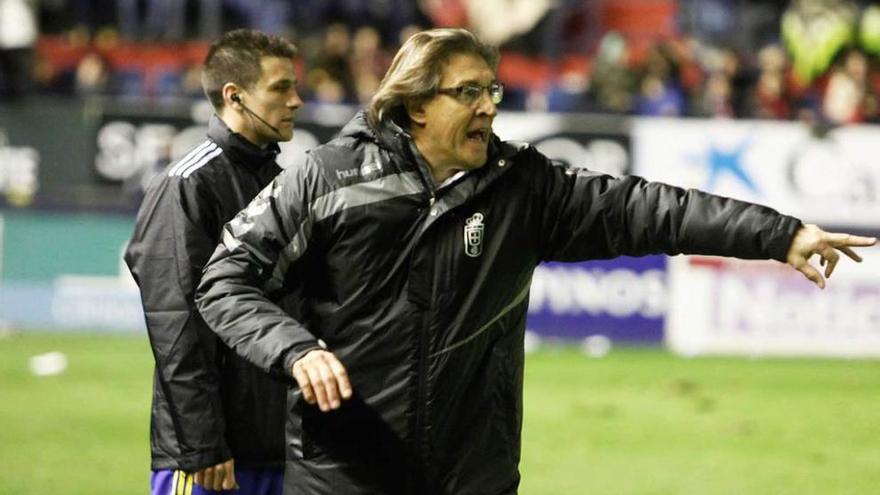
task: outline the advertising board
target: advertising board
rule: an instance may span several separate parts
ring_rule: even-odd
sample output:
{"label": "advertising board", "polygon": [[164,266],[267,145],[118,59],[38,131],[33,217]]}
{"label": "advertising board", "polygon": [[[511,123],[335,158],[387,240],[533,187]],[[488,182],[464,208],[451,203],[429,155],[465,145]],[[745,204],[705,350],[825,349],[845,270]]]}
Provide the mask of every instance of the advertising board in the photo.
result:
{"label": "advertising board", "polygon": [[538,266],[533,277],[529,303],[528,329],[543,337],[553,337],[575,340],[594,335],[601,335],[615,341],[627,341],[633,343],[658,343],[663,341],[663,329],[667,303],[666,260],[665,256],[649,256],[641,258],[622,257],[617,259],[575,263],[546,263]]}
{"label": "advertising board", "polygon": [[692,256],[671,258],[669,265],[670,302],[666,323],[666,343],[676,353],[688,356],[710,354],[758,356],[880,357],[880,282],[876,275],[880,270],[880,248],[859,250],[865,259],[861,265],[843,258],[823,291],[787,265],[771,261],[746,261],[728,258]]}
{"label": "advertising board", "polygon": [[880,173],[875,159],[880,153],[880,126],[848,126],[833,129],[824,134],[816,134],[803,124],[791,122],[734,121],[683,119],[635,119],[633,126],[634,173],[649,179],[767,205],[810,223],[877,230],[880,225]]}

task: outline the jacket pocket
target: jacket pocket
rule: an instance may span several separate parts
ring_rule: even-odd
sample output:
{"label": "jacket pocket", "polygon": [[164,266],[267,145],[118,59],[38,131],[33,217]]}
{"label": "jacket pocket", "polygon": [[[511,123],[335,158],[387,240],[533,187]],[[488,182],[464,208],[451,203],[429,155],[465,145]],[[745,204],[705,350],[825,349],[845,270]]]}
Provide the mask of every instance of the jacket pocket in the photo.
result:
{"label": "jacket pocket", "polygon": [[317,406],[305,405],[302,418],[302,446],[304,459],[320,464],[349,465],[364,465],[381,464],[378,460],[401,456],[404,450],[404,444],[376,412],[359,397],[355,396],[344,402],[340,409],[322,413]]}
{"label": "jacket pocket", "polygon": [[495,371],[495,382],[492,388],[493,410],[492,408],[493,419],[492,423],[497,435],[501,440],[497,445],[503,446],[503,453],[511,461],[518,464],[520,456],[519,448],[520,443],[522,416],[522,378],[523,364],[521,356],[516,351],[512,352],[501,345],[496,345],[493,351],[493,363]]}

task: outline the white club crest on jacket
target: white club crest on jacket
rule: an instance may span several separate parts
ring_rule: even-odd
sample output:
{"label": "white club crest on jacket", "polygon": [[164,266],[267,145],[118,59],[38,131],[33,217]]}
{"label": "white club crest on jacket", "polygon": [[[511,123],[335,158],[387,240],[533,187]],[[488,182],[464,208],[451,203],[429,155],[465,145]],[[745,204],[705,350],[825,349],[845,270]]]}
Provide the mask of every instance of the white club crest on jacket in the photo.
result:
{"label": "white club crest on jacket", "polygon": [[482,244],[484,228],[483,219],[483,213],[476,213],[466,220],[464,230],[464,236],[465,252],[468,257],[480,257],[482,250]]}

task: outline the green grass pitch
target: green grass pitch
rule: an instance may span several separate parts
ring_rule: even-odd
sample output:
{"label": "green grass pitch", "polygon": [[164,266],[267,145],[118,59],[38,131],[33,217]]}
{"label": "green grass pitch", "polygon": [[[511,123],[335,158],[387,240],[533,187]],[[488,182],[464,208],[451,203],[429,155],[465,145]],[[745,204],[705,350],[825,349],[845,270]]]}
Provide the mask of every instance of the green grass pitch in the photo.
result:
{"label": "green grass pitch", "polygon": [[[603,359],[585,358],[574,349],[555,347],[538,352],[527,359],[521,494],[630,494],[637,495],[688,494],[866,494],[880,491],[880,361],[697,359],[680,359],[655,349],[616,349]],[[28,333],[0,339],[0,495],[61,494],[142,494],[148,492],[148,426],[152,357],[144,337],[94,334],[71,335]],[[66,373],[51,377],[33,377],[26,368],[29,356],[55,350],[66,353],[70,365]]]}

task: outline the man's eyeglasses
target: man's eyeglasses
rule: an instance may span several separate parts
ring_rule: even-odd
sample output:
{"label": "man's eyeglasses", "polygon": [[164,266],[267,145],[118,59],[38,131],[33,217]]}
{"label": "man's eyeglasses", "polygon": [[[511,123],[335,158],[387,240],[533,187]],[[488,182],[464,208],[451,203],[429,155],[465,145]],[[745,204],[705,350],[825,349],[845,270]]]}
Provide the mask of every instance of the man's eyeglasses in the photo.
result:
{"label": "man's eyeglasses", "polygon": [[504,91],[504,85],[498,82],[494,82],[487,86],[482,86],[475,84],[465,84],[457,87],[449,88],[440,88],[436,90],[436,93],[452,96],[456,98],[461,102],[466,105],[472,106],[480,99],[484,90],[488,91],[491,101],[496,105],[500,103],[503,97]]}

